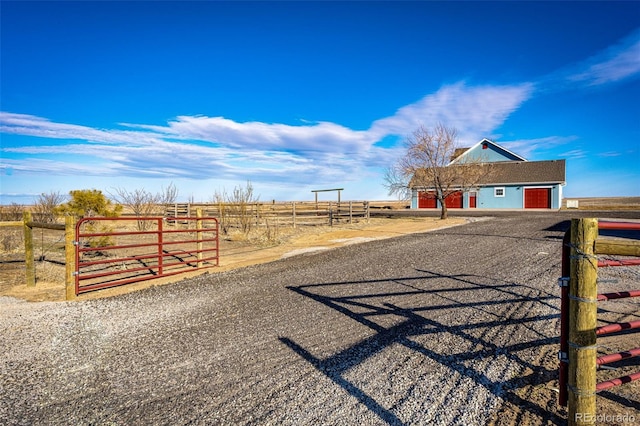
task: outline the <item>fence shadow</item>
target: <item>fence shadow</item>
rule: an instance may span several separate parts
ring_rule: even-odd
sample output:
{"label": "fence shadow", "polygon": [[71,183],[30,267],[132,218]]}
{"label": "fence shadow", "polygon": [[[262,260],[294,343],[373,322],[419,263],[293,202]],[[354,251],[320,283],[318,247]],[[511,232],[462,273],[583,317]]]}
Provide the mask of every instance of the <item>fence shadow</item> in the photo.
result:
{"label": "fence shadow", "polygon": [[[287,287],[291,291],[328,307],[373,331],[373,335],[326,358],[317,357],[291,338],[282,336],[279,340],[364,405],[386,423],[396,425],[405,424],[398,413],[402,400],[387,409],[380,401],[380,397],[364,390],[347,378],[350,370],[367,362],[392,346],[399,345],[444,367],[460,377],[469,379],[492,394],[518,407],[520,412],[517,416],[534,416],[559,424],[565,421],[558,413],[548,409],[546,405],[522,397],[524,388],[548,384],[557,378],[556,364],[550,369],[533,362],[521,354],[531,348],[557,344],[558,340],[550,322],[558,320],[557,296],[526,285],[511,283],[473,275],[444,275],[432,271],[416,269],[416,276],[361,281],[312,284]],[[495,343],[495,329],[511,327],[526,331],[528,337],[516,343],[502,345]],[[433,350],[428,342],[446,334],[453,335],[456,340],[464,342],[470,350],[451,348],[445,351]],[[517,373],[498,377],[487,374],[486,364],[497,360],[509,362]],[[468,313],[477,313],[481,321],[472,321]],[[536,306],[548,314],[536,315]],[[541,332],[546,327],[550,333]]]}

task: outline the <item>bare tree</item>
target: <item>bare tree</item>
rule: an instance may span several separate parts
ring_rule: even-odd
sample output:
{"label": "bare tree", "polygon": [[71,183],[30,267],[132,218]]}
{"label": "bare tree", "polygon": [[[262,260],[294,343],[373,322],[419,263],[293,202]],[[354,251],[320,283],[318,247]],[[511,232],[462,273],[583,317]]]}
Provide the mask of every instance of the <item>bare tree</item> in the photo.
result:
{"label": "bare tree", "polygon": [[[163,210],[167,205],[175,203],[178,196],[178,190],[176,186],[171,182],[167,187],[161,186],[160,192],[156,194],[157,199],[156,202],[161,205],[161,210]],[[164,211],[161,212],[164,213]]]}
{"label": "bare tree", "polygon": [[441,207],[441,219],[445,219],[449,216],[445,200],[455,193],[461,191],[465,192],[478,187],[479,183],[492,172],[491,164],[483,162],[481,158],[467,159],[450,164],[456,152],[457,147],[457,130],[438,124],[432,129],[421,126],[406,140],[406,152],[397,162],[388,169],[385,178],[385,184],[390,194],[399,194],[406,198],[411,189],[420,189],[433,192]]}
{"label": "bare tree", "polygon": [[0,221],[18,221],[22,220],[24,211],[26,207],[24,205],[16,203],[17,202],[13,202],[7,206],[0,206]]}
{"label": "bare tree", "polygon": [[250,181],[247,182],[245,187],[239,186],[234,187],[233,193],[229,200],[232,208],[233,214],[237,219],[239,226],[243,233],[247,234],[251,231],[252,225],[255,219],[254,212],[254,207],[257,209],[256,205],[259,199],[259,195],[255,197],[253,187]]}
{"label": "bare tree", "polygon": [[[161,187],[160,191],[154,194],[143,189],[138,189],[131,191],[124,188],[115,188],[113,194],[109,193],[118,203],[123,205],[130,209],[137,218],[159,216],[164,215],[167,205],[174,203],[177,197],[178,193],[177,189],[172,182],[167,188]],[[139,230],[147,230],[152,222],[139,219],[137,225]]]}
{"label": "bare tree", "polygon": [[412,193],[409,183],[409,179],[412,177],[405,178],[403,172],[400,168],[398,162],[392,166],[386,169],[384,178],[385,186],[388,190],[389,195],[395,195],[401,201],[410,201]]}
{"label": "bare tree", "polygon": [[259,196],[255,195],[253,187],[250,181],[247,182],[245,187],[239,186],[234,187],[232,194],[228,194],[225,189],[221,192],[216,191],[213,197],[213,202],[217,205],[219,222],[222,232],[227,234],[232,226],[240,229],[244,234],[248,234],[251,230],[257,214],[257,205],[259,200]]}
{"label": "bare tree", "polygon": [[225,235],[228,234],[231,225],[230,222],[230,212],[226,205],[227,194],[224,190],[222,192],[216,191],[211,201],[217,206],[218,220],[219,226],[221,230]]}
{"label": "bare tree", "polygon": [[66,200],[66,196],[58,192],[41,193],[35,200],[33,208],[34,214],[38,221],[46,223],[55,223],[57,219],[57,208]]}

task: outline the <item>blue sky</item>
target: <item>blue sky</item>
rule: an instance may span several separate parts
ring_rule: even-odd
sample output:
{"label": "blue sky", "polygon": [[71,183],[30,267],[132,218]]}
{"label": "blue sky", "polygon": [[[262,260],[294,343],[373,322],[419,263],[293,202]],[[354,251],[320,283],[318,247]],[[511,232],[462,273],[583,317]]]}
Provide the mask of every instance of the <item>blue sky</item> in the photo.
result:
{"label": "blue sky", "polygon": [[1,2],[0,76],[0,202],[29,204],[41,193],[96,188],[108,193],[116,188],[158,190],[174,182],[183,200],[210,201],[214,194],[251,181],[261,200],[310,200],[314,189],[344,187],[343,200],[390,199],[383,185],[384,169],[402,153],[402,140],[420,125],[431,126],[439,122],[458,130],[460,146],[470,146],[486,137],[531,160],[567,159],[566,197],[640,195],[640,2],[150,2]]}

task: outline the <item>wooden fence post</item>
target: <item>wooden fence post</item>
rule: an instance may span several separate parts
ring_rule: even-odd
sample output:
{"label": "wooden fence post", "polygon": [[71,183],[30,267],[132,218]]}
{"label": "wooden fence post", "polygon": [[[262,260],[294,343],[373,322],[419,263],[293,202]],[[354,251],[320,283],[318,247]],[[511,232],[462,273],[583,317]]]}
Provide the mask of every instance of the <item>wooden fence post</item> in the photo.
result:
{"label": "wooden fence post", "polygon": [[202,223],[201,219],[203,215],[202,208],[196,208],[196,227],[197,233],[196,231],[197,249],[197,270],[203,267],[202,256],[203,243],[202,240]]}
{"label": "wooden fence post", "polygon": [[76,248],[74,243],[75,237],[75,232],[76,220],[74,216],[70,215],[65,217],[65,300],[74,300],[76,296],[75,282],[75,278],[74,274],[75,270],[75,252]]}
{"label": "wooden fence post", "polygon": [[32,287],[36,286],[35,275],[34,248],[33,247],[33,232],[30,224],[32,221],[32,214],[28,211],[23,211],[23,227],[24,233],[25,255],[26,279],[26,284],[28,287]]}
{"label": "wooden fence post", "polygon": [[569,289],[569,334],[568,421],[569,425],[595,425],[596,404],[596,366],[597,348],[596,344],[597,308],[597,260],[594,253],[595,243],[598,233],[598,224],[597,219],[572,219],[571,224],[570,278]]}
{"label": "wooden fence post", "polygon": [[366,223],[369,223],[370,213],[369,202],[367,201],[365,201],[364,204],[365,211]]}
{"label": "wooden fence post", "polygon": [[294,200],[292,203],[293,225],[294,230],[296,227],[296,204]]}

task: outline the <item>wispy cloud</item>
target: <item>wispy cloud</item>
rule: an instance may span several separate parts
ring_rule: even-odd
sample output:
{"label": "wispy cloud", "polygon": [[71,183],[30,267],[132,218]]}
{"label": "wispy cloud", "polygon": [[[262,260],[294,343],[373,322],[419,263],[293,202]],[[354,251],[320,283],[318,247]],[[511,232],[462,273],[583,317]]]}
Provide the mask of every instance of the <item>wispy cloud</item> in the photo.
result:
{"label": "wispy cloud", "polygon": [[535,82],[536,92],[541,93],[568,90],[584,87],[594,87],[623,81],[627,79],[640,77],[640,28],[639,28],[617,43],[583,61],[566,66],[540,78]]}
{"label": "wispy cloud", "polygon": [[638,29],[623,40],[618,44],[607,49],[601,53],[590,58],[586,61],[578,66],[581,70],[568,76],[568,80],[580,82],[591,86],[620,81],[620,80],[640,74],[640,29]]}
{"label": "wispy cloud", "polygon": [[517,153],[525,158],[529,159],[537,153],[556,148],[569,143],[573,142],[579,138],[576,136],[549,136],[549,137],[530,139],[524,139],[509,141],[501,141],[500,144],[512,151]]}
{"label": "wispy cloud", "polygon": [[29,158],[27,161],[3,158],[3,163],[0,169],[10,169],[14,173],[44,174],[50,176],[72,175],[81,176],[108,176],[114,172],[109,172],[109,164],[104,164],[96,168],[93,164],[80,162],[76,162],[56,160],[41,158]]}
{"label": "wispy cloud", "polygon": [[621,152],[609,151],[607,152],[598,153],[597,156],[607,158],[614,157],[618,157],[622,155],[622,153]]}
{"label": "wispy cloud", "polygon": [[589,153],[585,150],[579,149],[572,149],[574,150],[567,151],[560,154],[561,157],[569,159],[579,159],[587,157]]}
{"label": "wispy cloud", "polygon": [[337,147],[342,152],[357,152],[368,147],[371,143],[365,132],[352,130],[346,127],[334,123],[326,122],[296,126],[275,123],[251,122],[242,123],[222,117],[190,116],[180,116],[169,122],[167,126],[159,126],[139,125],[127,123],[125,125],[134,128],[141,128],[162,134],[167,137],[205,141],[239,149],[290,150],[316,152],[320,151],[333,150]]}
{"label": "wispy cloud", "polygon": [[[185,177],[189,178],[216,177],[231,179],[254,179],[264,181],[283,181],[293,178],[304,183],[326,178],[349,180],[357,173],[366,173],[368,168],[382,167],[391,163],[399,154],[398,147],[383,147],[375,144],[390,135],[406,136],[420,124],[431,125],[440,121],[457,128],[462,139],[467,138],[471,142],[500,126],[512,111],[517,109],[530,95],[530,85],[469,87],[461,83],[447,86],[415,103],[402,107],[392,116],[375,121],[368,130],[356,130],[331,122],[304,123],[298,126],[277,123],[239,122],[223,117],[180,116],[164,125],[121,123],[126,129],[98,129],[75,124],[57,123],[41,117],[6,112],[0,113],[0,132],[68,141],[68,143],[45,144],[37,143],[25,146],[3,148],[4,152],[30,155],[31,159],[4,161],[16,171],[63,174],[86,173],[143,177]],[[92,168],[79,170],[72,161],[45,161],[43,157],[69,153],[86,158],[98,159],[102,162],[92,161]]]}
{"label": "wispy cloud", "polygon": [[161,135],[156,135],[150,132],[97,129],[80,125],[53,122],[45,118],[35,116],[26,114],[20,114],[8,112],[0,112],[0,132],[5,133],[56,139],[82,140],[88,142],[98,142],[116,144],[123,143],[131,145],[137,145],[161,142]]}
{"label": "wispy cloud", "polygon": [[401,108],[392,116],[375,121],[369,131],[379,139],[389,134],[407,136],[420,125],[432,126],[439,122],[444,123],[448,126],[457,129],[462,144],[472,143],[489,134],[501,125],[509,115],[521,106],[531,95],[533,86],[528,83],[509,86],[468,86],[462,83],[452,85],[445,86],[436,93],[426,96],[419,101]]}

